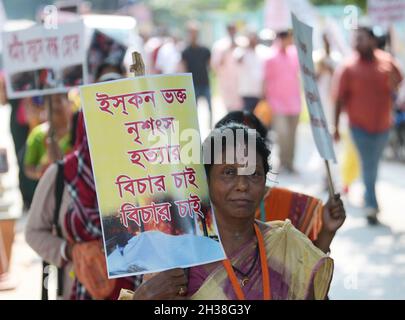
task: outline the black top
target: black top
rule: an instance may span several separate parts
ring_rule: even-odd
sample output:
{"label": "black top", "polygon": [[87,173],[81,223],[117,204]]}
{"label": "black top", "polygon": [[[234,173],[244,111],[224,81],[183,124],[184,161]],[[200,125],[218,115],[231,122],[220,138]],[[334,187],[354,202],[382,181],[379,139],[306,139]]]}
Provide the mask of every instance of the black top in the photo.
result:
{"label": "black top", "polygon": [[185,65],[187,72],[192,72],[193,78],[194,86],[209,86],[208,71],[208,66],[210,58],[210,51],[208,48],[201,46],[191,47],[193,46],[188,46],[182,53],[182,59]]}

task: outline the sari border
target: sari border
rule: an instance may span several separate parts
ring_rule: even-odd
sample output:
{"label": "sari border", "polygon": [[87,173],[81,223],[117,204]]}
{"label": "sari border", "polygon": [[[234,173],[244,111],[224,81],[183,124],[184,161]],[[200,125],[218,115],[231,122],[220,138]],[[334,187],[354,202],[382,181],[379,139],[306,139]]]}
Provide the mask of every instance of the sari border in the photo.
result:
{"label": "sari border", "polygon": [[322,266],[329,262],[330,262],[331,266],[331,270],[329,279],[326,288],[324,296],[320,299],[318,300],[325,300],[327,296],[330,289],[331,284],[333,276],[334,269],[334,265],[333,260],[328,256],[324,256],[319,259],[319,260],[315,265],[311,272],[310,280],[307,287],[305,291],[305,300],[308,300],[310,292],[310,289],[313,288],[314,292],[314,300],[317,300],[315,293],[315,282],[314,284],[315,277],[318,272],[321,268]]}

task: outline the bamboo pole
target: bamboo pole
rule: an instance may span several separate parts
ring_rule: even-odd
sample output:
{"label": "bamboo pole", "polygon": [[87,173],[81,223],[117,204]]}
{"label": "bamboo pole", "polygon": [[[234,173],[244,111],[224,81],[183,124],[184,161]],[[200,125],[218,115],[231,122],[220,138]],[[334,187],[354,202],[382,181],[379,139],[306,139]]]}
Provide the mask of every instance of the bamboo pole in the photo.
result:
{"label": "bamboo pole", "polygon": [[130,72],[133,72],[135,77],[145,75],[145,67],[141,54],[138,52],[134,51],[132,54],[132,57],[133,63],[130,67]]}
{"label": "bamboo pole", "polygon": [[325,160],[326,169],[327,171],[328,187],[329,195],[333,202],[333,200],[335,195],[335,191],[333,182],[330,169],[329,162],[328,160]]}

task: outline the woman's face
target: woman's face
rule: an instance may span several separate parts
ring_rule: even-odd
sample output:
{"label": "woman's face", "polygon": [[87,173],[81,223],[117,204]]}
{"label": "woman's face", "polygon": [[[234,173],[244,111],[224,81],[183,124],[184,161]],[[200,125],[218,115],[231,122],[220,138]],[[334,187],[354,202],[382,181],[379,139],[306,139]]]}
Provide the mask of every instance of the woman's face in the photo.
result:
{"label": "woman's face", "polygon": [[245,219],[253,217],[258,206],[264,195],[265,189],[265,175],[262,157],[257,153],[256,160],[256,171],[250,175],[238,175],[238,171],[242,166],[239,164],[212,164],[209,176],[209,187],[210,197],[215,209],[216,214],[228,217]]}
{"label": "woman's face", "polygon": [[51,121],[56,128],[62,128],[67,126],[71,120],[72,111],[67,97],[66,94],[55,94],[51,96],[52,102],[52,117]]}

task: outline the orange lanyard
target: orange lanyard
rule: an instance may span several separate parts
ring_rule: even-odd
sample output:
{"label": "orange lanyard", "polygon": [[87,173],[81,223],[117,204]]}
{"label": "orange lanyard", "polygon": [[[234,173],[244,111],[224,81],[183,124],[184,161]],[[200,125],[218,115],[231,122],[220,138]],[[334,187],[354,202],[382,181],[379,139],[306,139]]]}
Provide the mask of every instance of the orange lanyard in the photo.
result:
{"label": "orange lanyard", "polygon": [[[269,272],[267,262],[267,258],[265,250],[264,241],[261,233],[259,228],[255,223],[254,227],[258,242],[259,251],[261,264],[262,275],[263,293],[263,300],[271,300],[270,280],[269,276]],[[234,271],[231,263],[229,259],[225,259],[227,260],[223,260],[223,264],[226,270],[231,283],[238,300],[246,300],[245,296]]]}

